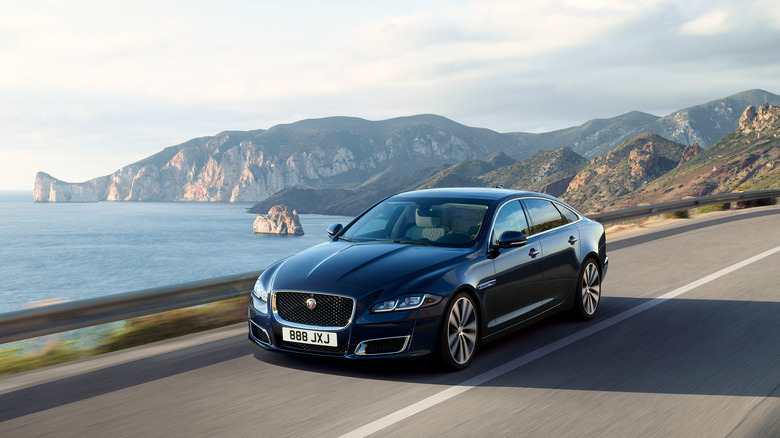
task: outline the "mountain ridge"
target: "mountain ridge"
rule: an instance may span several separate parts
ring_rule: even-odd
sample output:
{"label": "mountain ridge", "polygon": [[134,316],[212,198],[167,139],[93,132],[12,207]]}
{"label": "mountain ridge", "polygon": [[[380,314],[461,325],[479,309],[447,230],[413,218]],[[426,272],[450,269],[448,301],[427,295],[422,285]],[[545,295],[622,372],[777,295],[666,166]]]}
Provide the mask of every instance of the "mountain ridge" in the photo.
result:
{"label": "mountain ridge", "polygon": [[[579,126],[545,133],[500,133],[484,128],[472,128],[438,115],[426,114],[374,121],[342,116],[304,120],[251,131],[224,131],[212,137],[201,137],[170,147],[110,174],[79,183],[67,183],[42,172],[35,176],[34,200],[40,202],[144,201],[258,202],[288,188],[356,190],[367,184],[407,177],[421,170],[453,165],[502,152],[513,160],[522,160],[536,152],[568,147],[590,158],[610,151],[639,129],[666,120],[658,129],[705,140],[736,120],[732,107],[741,101],[761,99],[780,102],[780,96],[760,90],[750,90],[725,98],[677,111],[671,119],[634,111],[609,119],[593,119]],[[709,123],[707,130],[697,128]]]}
{"label": "mountain ridge", "polygon": [[739,128],[725,136],[709,148],[702,151],[652,182],[616,200],[610,209],[625,208],[642,203],[651,204],[689,197],[703,196],[719,193],[771,189],[780,187],[780,106],[773,106],[766,104],[757,109],[751,105],[743,113]]}

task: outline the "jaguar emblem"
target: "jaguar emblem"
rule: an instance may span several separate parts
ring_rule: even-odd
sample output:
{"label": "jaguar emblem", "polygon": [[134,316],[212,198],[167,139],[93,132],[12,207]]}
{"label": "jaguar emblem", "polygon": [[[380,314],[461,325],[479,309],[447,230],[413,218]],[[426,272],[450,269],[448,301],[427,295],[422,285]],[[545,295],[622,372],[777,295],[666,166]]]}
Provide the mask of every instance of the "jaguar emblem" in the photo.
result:
{"label": "jaguar emblem", "polygon": [[310,298],[306,300],[306,305],[308,309],[312,310],[316,307],[317,303],[315,299],[314,298]]}

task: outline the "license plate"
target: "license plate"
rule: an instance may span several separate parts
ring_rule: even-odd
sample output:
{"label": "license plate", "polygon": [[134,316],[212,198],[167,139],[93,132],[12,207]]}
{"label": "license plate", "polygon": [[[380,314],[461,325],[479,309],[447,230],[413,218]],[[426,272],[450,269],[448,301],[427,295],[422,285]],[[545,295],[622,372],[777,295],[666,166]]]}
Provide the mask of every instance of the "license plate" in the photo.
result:
{"label": "license plate", "polygon": [[338,346],[336,334],[331,332],[323,332],[290,328],[288,327],[283,327],[283,339],[284,341],[316,345],[321,345],[334,347]]}

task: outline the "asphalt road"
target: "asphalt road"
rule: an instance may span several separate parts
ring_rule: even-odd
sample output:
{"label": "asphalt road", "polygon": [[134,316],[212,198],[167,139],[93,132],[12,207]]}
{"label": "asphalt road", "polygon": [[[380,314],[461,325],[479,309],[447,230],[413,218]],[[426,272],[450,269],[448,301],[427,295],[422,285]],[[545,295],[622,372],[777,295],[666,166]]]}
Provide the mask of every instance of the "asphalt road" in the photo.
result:
{"label": "asphalt road", "polygon": [[52,436],[274,436],[323,437],[374,432],[376,436],[672,437],[780,437],[780,251],[746,264],[739,263],[780,246],[780,205],[718,214],[608,242],[610,265],[599,316],[593,321],[579,324],[558,316],[484,346],[469,369],[458,373],[443,373],[396,363],[325,361],[263,351],[248,343],[243,325],[0,379],[0,437]]}

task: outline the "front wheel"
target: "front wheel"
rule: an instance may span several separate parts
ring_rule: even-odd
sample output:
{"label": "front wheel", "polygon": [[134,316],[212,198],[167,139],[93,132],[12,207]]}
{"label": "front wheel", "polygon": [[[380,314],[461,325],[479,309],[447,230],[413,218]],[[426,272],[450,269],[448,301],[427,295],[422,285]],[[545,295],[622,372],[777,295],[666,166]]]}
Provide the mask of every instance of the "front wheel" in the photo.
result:
{"label": "front wheel", "polygon": [[593,258],[587,258],[581,270],[575,292],[575,300],[572,313],[577,319],[584,320],[589,320],[593,318],[599,306],[601,294],[601,275],[599,266]]}
{"label": "front wheel", "polygon": [[461,370],[466,368],[472,360],[478,344],[479,336],[479,316],[472,297],[465,293],[458,293],[450,302],[445,313],[439,340],[440,361],[445,368],[452,370]]}

